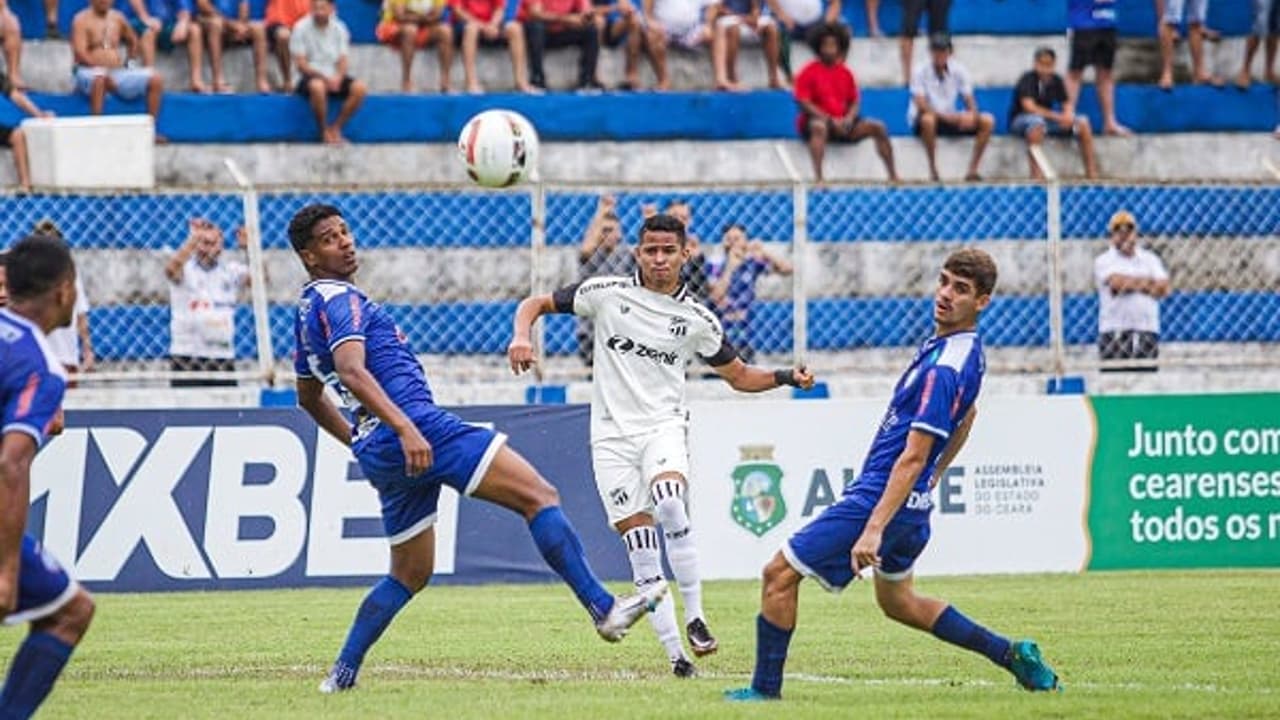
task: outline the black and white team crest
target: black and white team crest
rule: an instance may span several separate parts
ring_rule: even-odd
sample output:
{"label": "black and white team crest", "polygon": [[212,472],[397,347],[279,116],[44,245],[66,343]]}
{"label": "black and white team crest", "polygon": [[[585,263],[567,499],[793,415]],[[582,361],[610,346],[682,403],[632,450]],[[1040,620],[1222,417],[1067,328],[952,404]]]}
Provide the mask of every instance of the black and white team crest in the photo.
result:
{"label": "black and white team crest", "polygon": [[674,316],[670,319],[669,332],[676,337],[685,337],[688,333],[689,327],[687,319],[678,316]]}

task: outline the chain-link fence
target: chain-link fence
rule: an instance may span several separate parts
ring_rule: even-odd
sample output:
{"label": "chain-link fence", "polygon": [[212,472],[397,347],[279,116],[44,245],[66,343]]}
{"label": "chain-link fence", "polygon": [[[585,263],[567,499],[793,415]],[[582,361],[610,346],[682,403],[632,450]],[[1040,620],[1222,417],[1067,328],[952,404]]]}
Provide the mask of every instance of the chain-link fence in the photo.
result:
{"label": "chain-link fence", "polygon": [[[695,295],[720,316],[734,344],[763,364],[803,361],[825,374],[893,371],[932,330],[931,298],[939,268],[949,251],[969,245],[990,251],[1001,268],[996,298],[981,320],[991,371],[1057,373],[1135,362],[1099,358],[1101,294],[1096,259],[1110,247],[1108,223],[1119,209],[1136,220],[1138,245],[1158,259],[1170,282],[1159,302],[1159,364],[1182,366],[1246,365],[1272,361],[1280,340],[1280,187],[1256,185],[978,185],[911,187],[773,185],[731,187],[612,187],[528,186],[505,193],[466,187],[325,191],[0,196],[0,227],[9,239],[24,235],[40,220],[51,219],[73,246],[91,308],[87,317],[95,364],[81,381],[164,382],[180,377],[287,381],[292,368],[294,306],[305,275],[288,242],[286,228],[292,213],[310,201],[339,205],[351,224],[361,251],[360,286],[390,309],[435,378],[444,382],[482,383],[509,377],[504,355],[515,305],[530,292],[547,292],[591,274],[629,272],[628,256],[646,214],[663,211],[686,216],[696,244],[686,274]],[[171,262],[192,234],[191,219],[206,219],[222,264],[247,264],[262,271],[261,287],[238,287],[215,303],[189,294],[175,298]],[[584,379],[589,372],[588,335],[574,317],[553,317],[541,327],[542,381]],[[206,345],[227,328],[193,322],[205,302],[230,321],[229,363],[216,364],[197,376],[174,373],[175,335],[201,334]],[[249,252],[239,250],[236,230],[247,223]],[[1146,292],[1138,287],[1110,293],[1125,300]]]}

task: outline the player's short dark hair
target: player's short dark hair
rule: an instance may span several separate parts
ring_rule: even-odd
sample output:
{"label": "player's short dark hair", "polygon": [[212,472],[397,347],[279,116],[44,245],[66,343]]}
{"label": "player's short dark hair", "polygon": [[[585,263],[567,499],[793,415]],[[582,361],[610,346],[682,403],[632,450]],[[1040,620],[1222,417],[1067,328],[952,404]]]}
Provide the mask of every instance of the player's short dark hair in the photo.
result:
{"label": "player's short dark hair", "polygon": [[1053,48],[1046,46],[1039,46],[1035,51],[1033,56],[1034,60],[1039,61],[1041,57],[1046,56],[1056,61],[1056,52]]}
{"label": "player's short dark hair", "polygon": [[343,217],[342,213],[336,206],[320,203],[313,203],[305,206],[295,213],[288,226],[288,234],[291,245],[296,252],[300,252],[305,249],[312,238],[314,227],[320,222],[330,217]]}
{"label": "player's short dark hair", "polygon": [[65,237],[56,222],[51,218],[46,217],[38,221],[33,225],[32,234],[44,235],[65,240]]}
{"label": "player's short dark hair", "polygon": [[820,55],[820,49],[823,41],[827,36],[836,38],[840,56],[844,56],[848,53],[851,42],[851,34],[847,26],[841,23],[831,22],[825,22],[816,26],[809,31],[807,37],[807,42],[815,55]]}
{"label": "player's short dark hair", "polygon": [[682,247],[686,241],[686,230],[683,222],[671,215],[664,213],[658,213],[644,220],[640,233],[640,239],[642,243],[646,232],[671,232],[676,234]]}
{"label": "player's short dark hair", "polygon": [[13,300],[29,299],[39,297],[73,274],[75,266],[69,248],[62,239],[46,235],[28,235],[12,246],[4,256],[9,297]]}
{"label": "player's short dark hair", "polygon": [[974,248],[966,248],[953,252],[944,263],[944,269],[959,277],[972,281],[975,287],[976,296],[990,295],[993,291],[997,281],[998,271],[994,259],[985,251]]}

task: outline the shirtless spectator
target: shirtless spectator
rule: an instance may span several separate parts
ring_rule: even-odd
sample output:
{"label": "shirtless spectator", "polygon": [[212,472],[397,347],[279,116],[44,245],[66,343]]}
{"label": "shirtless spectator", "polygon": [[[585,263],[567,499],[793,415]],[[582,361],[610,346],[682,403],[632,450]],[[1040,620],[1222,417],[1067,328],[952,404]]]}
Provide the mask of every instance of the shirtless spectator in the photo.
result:
{"label": "shirtless spectator", "polygon": [[[73,71],[77,92],[88,96],[91,114],[102,114],[106,93],[110,92],[125,100],[134,100],[146,95],[147,113],[157,119],[163,88],[162,78],[150,68],[139,67],[134,64],[139,57],[140,47],[139,39],[122,13],[111,8],[114,0],[90,0],[90,6],[75,15],[72,28]],[[130,64],[126,64],[120,53],[122,43],[127,47]]]}

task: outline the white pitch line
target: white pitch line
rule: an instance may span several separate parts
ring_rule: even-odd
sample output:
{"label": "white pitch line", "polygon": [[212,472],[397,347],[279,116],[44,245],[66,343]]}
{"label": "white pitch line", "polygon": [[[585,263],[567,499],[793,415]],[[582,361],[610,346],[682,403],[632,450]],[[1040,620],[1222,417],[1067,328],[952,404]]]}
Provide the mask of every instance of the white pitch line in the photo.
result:
{"label": "white pitch line", "polygon": [[[403,677],[443,680],[492,680],[508,682],[627,682],[639,680],[664,680],[670,676],[665,672],[641,672],[629,670],[572,670],[551,668],[531,671],[492,669],[446,668],[399,664],[377,664],[366,667],[362,673],[366,676],[390,678]],[[174,671],[138,670],[119,668],[102,672],[83,672],[79,675],[98,678],[142,680],[151,679],[226,679],[259,678],[271,674],[304,677],[320,677],[327,670],[323,665],[292,665],[194,668]],[[855,687],[907,687],[1003,688],[1012,686],[1013,682],[999,683],[984,679],[929,678],[860,678],[804,673],[790,673],[785,676],[786,682],[837,685]],[[1130,682],[1112,683],[1065,681],[1066,690],[1189,692],[1210,694],[1273,695],[1280,693],[1280,688],[1238,688],[1202,683],[1179,683],[1164,685]],[[742,681],[751,678],[747,673],[700,672],[698,678],[711,680]]]}

